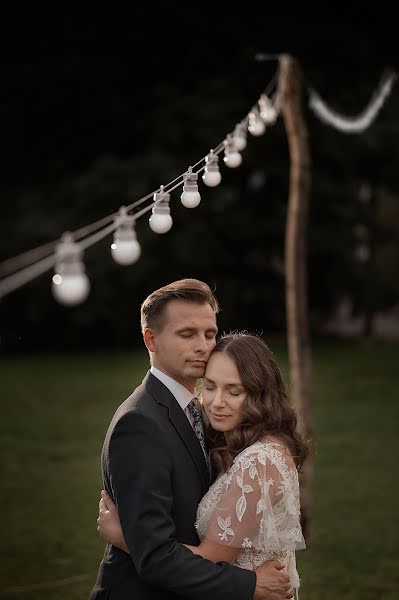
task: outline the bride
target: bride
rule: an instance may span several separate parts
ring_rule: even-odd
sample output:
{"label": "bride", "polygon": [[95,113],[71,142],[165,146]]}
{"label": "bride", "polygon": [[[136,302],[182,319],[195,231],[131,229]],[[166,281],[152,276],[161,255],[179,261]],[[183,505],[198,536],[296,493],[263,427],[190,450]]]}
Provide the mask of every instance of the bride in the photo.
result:
{"label": "bride", "polygon": [[[295,550],[306,548],[300,524],[300,501],[298,472],[307,454],[307,446],[296,428],[297,418],[290,404],[279,368],[270,349],[260,337],[243,333],[233,333],[222,337],[215,347],[208,361],[201,391],[201,401],[210,455],[218,475],[198,506],[196,526],[200,542],[198,546],[185,545],[194,553],[214,562],[225,561],[245,569],[253,570],[268,560],[277,560],[284,564],[297,598],[300,582],[296,567]],[[123,550],[128,551],[120,525],[117,509],[109,496],[103,490],[97,528],[104,539]]]}

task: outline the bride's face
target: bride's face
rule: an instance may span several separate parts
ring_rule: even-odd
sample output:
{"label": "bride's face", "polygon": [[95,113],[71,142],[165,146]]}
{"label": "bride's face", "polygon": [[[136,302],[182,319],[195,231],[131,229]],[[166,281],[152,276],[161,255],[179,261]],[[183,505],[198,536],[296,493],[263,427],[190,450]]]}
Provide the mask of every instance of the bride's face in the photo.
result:
{"label": "bride's face", "polygon": [[202,393],[203,407],[213,428],[216,430],[224,432],[235,429],[242,421],[241,406],[246,396],[246,391],[242,384],[238,371],[234,362],[226,353],[220,353],[218,352],[211,355],[208,361],[205,372]]}

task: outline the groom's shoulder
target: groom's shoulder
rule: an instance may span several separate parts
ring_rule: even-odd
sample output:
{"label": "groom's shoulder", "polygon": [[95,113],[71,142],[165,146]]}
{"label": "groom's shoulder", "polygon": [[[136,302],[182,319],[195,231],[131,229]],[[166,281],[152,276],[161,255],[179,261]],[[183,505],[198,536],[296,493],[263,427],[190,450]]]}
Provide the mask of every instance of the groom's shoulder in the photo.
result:
{"label": "groom's shoulder", "polygon": [[114,417],[119,416],[119,418],[125,414],[131,412],[135,412],[137,411],[146,413],[148,409],[148,405],[151,401],[145,384],[144,382],[133,390],[130,394],[118,407],[115,412]]}
{"label": "groom's shoulder", "polygon": [[152,417],[157,410],[158,405],[156,401],[150,384],[153,377],[150,373],[148,373],[141,384],[136,388],[133,391],[118,407],[115,412],[110,425],[116,425],[117,422],[126,415],[133,413],[142,416]]}

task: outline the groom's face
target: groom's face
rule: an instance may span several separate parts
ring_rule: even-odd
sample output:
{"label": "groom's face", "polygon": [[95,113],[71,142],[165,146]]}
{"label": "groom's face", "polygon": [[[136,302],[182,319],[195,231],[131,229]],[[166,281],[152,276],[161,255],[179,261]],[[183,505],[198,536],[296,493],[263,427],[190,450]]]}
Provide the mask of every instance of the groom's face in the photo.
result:
{"label": "groom's face", "polygon": [[198,303],[184,300],[174,299],[167,304],[160,325],[153,329],[147,329],[144,335],[147,346],[152,353],[153,365],[168,375],[191,391],[193,391],[198,378],[203,377],[209,356],[216,343],[217,326],[215,313],[208,303]]}

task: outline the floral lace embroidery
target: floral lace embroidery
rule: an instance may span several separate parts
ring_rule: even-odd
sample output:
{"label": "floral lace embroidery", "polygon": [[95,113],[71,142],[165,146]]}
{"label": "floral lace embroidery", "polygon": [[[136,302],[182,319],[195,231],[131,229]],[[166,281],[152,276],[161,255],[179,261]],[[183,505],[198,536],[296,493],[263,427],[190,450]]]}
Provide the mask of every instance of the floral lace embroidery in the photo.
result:
{"label": "floral lace embroidery", "polygon": [[[283,446],[277,442],[259,441],[241,452],[235,459],[229,470],[218,477],[198,506],[196,526],[200,540],[206,534],[213,515],[223,493],[227,491],[233,483],[238,486],[240,493],[234,507],[235,515],[229,515],[224,518],[218,516],[217,521],[220,530],[217,534],[221,543],[229,544],[235,534],[235,524],[242,524],[248,504],[249,495],[255,491],[255,486],[260,486],[260,497],[256,506],[256,513],[260,517],[260,529],[258,538],[243,537],[240,543],[241,550],[234,564],[242,568],[253,570],[267,560],[277,559],[285,564],[294,587],[300,587],[295,562],[295,549],[304,548],[305,546],[300,525],[300,504],[298,474],[296,468],[289,468],[281,450]],[[271,477],[264,478],[260,470],[262,465],[266,467],[267,462],[275,467],[279,474],[279,480],[277,490],[275,480]],[[270,489],[275,491],[276,500],[270,510],[270,499],[267,505]],[[266,540],[261,545],[258,540]]]}
{"label": "floral lace embroidery", "polygon": [[231,522],[231,518],[229,517],[225,520],[224,520],[219,517],[218,519],[218,523],[220,527],[223,531],[223,533],[219,533],[218,536],[220,537],[221,541],[229,539],[226,537],[229,535],[233,536],[234,534],[233,530],[230,528]]}

